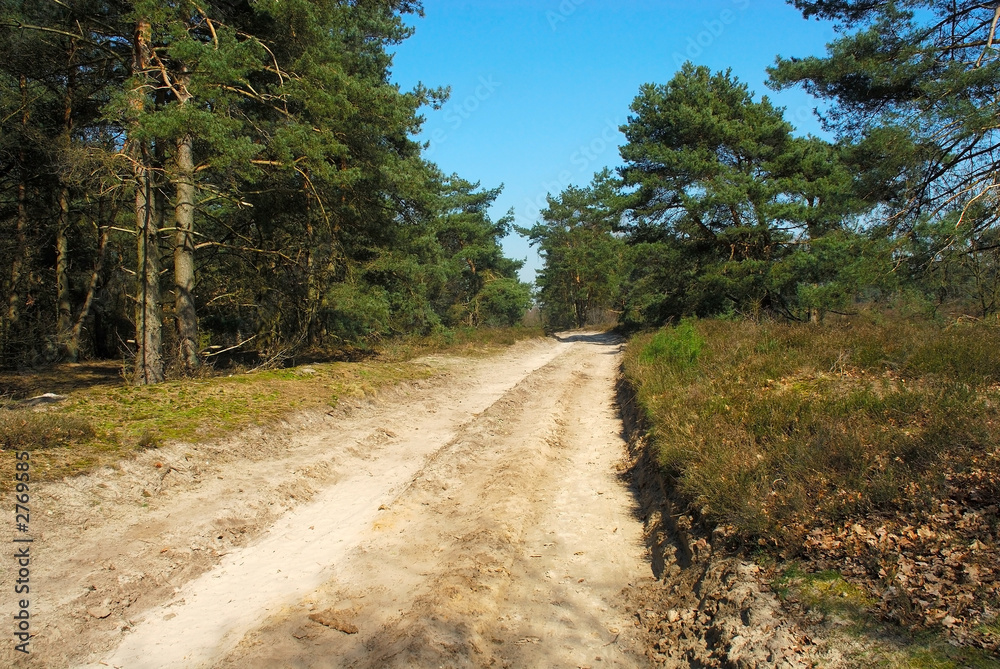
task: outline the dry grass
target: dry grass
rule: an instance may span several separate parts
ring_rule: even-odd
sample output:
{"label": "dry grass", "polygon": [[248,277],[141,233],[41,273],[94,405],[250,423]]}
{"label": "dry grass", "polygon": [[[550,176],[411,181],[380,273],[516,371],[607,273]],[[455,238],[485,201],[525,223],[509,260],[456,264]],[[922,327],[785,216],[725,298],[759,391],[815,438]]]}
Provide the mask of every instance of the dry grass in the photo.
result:
{"label": "dry grass", "polygon": [[659,460],[678,488],[710,522],[728,525],[734,538],[750,544],[764,543],[794,553],[810,529],[861,513],[920,503],[902,493],[910,482],[920,481],[927,494],[934,493],[938,463],[945,457],[958,468],[971,457],[995,449],[999,430],[1000,326],[969,323],[943,327],[935,323],[883,322],[871,319],[817,326],[776,323],[703,321],[633,338],[626,356],[626,372],[633,381],[650,422]]}
{"label": "dry grass", "polygon": [[1000,325],[995,322],[942,323],[888,319],[875,315],[820,325],[713,321],[693,322],[632,338],[624,365],[651,427],[651,446],[678,496],[711,528],[720,525],[733,548],[767,562],[798,559],[806,570],[778,583],[808,609],[850,618],[864,645],[872,643],[871,667],[995,667],[1000,649],[1000,449]]}

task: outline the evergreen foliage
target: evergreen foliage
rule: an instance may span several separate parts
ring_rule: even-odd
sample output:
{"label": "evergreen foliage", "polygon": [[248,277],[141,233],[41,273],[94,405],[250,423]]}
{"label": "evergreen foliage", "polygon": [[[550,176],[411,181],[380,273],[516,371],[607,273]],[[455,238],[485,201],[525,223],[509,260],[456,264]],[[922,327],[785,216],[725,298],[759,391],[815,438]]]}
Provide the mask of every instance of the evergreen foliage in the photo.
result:
{"label": "evergreen foliage", "polygon": [[730,311],[753,315],[765,310],[800,319],[803,311],[828,306],[815,290],[810,296],[799,290],[804,281],[820,286],[834,282],[841,267],[835,262],[812,262],[814,248],[845,255],[854,242],[848,218],[864,210],[867,204],[855,195],[853,179],[842,157],[843,149],[813,137],[799,138],[766,97],[756,102],[748,89],[728,72],[714,73],[688,63],[665,85],[642,86],[623,131],[628,143],[620,149],[624,163],[621,172],[626,217],[621,224],[632,243],[633,260],[630,285],[625,296],[625,323],[654,324],[685,315],[705,315]]}
{"label": "evergreen foliage", "polygon": [[557,196],[548,196],[548,206],[542,213],[542,222],[529,229],[519,230],[538,248],[545,265],[538,277],[539,297],[547,324],[556,327],[584,327],[598,309],[613,310],[617,309],[625,257],[625,246],[620,236],[613,233],[617,217],[615,198],[617,185],[607,169],[595,176],[590,186],[583,188],[571,187]]}
{"label": "evergreen foliage", "polygon": [[415,137],[421,126],[420,108],[444,102],[448,92],[420,87],[404,92],[391,82],[391,48],[412,34],[403,17],[422,11],[412,0],[163,3],[150,0],[88,0],[72,3],[6,0],[0,6],[0,44],[9,57],[0,64],[0,221],[4,318],[0,330],[0,364],[17,365],[83,356],[135,356],[135,381],[147,384],[196,367],[215,351],[242,347],[271,355],[298,347],[333,348],[372,338],[458,325],[517,323],[529,305],[530,289],[515,278],[520,263],[503,257],[499,240],[510,231],[510,216],[492,222],[486,212],[501,191],[443,175],[423,157]]}
{"label": "evergreen foliage", "polygon": [[872,188],[891,204],[894,223],[908,228],[922,217],[953,209],[964,210],[971,203],[980,201],[991,204],[963,222],[973,229],[982,229],[995,223],[998,133],[996,100],[1000,87],[1000,53],[996,47],[998,8],[988,3],[945,0],[793,0],[804,16],[834,21],[841,33],[823,57],[779,58],[770,71],[772,85],[779,88],[801,85],[809,92],[832,103],[824,119],[829,128],[857,142]]}

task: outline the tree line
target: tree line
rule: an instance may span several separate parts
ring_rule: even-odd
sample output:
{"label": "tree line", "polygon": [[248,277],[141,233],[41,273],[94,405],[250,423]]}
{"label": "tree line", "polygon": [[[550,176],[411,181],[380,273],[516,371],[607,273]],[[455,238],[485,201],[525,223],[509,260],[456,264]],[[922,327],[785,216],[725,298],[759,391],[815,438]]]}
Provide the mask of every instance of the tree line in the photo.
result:
{"label": "tree line", "polygon": [[0,11],[0,220],[1,364],[9,366],[86,357],[127,357],[137,383],[158,383],[170,373],[188,373],[219,352],[243,347],[272,354],[303,347],[334,347],[398,333],[423,332],[460,325],[517,323],[530,303],[530,288],[516,278],[520,263],[504,257],[499,242],[511,230],[512,216],[492,220],[487,211],[500,192],[443,172],[423,157],[418,135],[422,108],[441,106],[449,91],[420,86],[405,92],[391,82],[391,48],[412,34],[403,18],[423,10],[414,0],[75,0],[71,3],[36,0],[2,0]]}
{"label": "tree line", "polygon": [[997,236],[1000,128],[997,31],[1000,5],[947,0],[791,0],[804,17],[835,22],[839,35],[822,57],[779,58],[768,71],[770,88],[802,87],[825,104],[820,119],[836,140],[796,136],[780,110],[730,74],[686,63],[668,83],[643,85],[623,126],[622,167],[598,173],[590,184],[551,195],[539,223],[524,231],[546,261],[538,282],[543,312],[552,326],[583,326],[596,311],[611,309],[623,324],[635,327],[663,324],[685,316],[772,314],[792,320],[818,320],[828,312],[851,313],[860,302],[905,298],[909,305],[932,312],[944,305],[982,316],[995,315],[1000,307],[1000,240]]}

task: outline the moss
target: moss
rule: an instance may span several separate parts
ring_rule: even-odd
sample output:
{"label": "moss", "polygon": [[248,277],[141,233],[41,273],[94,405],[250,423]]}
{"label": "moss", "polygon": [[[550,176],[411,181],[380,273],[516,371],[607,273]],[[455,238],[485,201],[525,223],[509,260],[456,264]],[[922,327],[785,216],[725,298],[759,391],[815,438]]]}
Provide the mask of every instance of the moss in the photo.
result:
{"label": "moss", "polygon": [[881,620],[874,612],[875,600],[862,588],[845,580],[839,572],[832,570],[809,573],[798,563],[785,564],[771,584],[773,590],[782,600],[798,602],[808,611],[817,611],[837,621],[838,625],[829,632],[837,635],[842,634],[857,642],[846,647],[860,643],[862,657],[853,659],[863,662],[863,666],[887,669],[985,669],[1000,666],[1000,658],[982,649],[952,646],[938,632],[909,630]]}

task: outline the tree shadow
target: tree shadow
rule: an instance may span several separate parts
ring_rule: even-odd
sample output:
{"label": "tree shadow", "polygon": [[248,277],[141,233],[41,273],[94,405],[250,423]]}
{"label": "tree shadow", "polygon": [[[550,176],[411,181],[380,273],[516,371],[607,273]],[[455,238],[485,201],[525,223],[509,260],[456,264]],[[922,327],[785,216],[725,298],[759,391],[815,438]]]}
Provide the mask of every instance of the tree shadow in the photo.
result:
{"label": "tree shadow", "polygon": [[82,363],[62,363],[28,371],[0,371],[0,399],[17,401],[47,393],[63,395],[78,390],[108,386],[121,386],[125,381],[121,360],[108,360]]}
{"label": "tree shadow", "polygon": [[605,332],[564,332],[554,333],[550,336],[562,343],[585,343],[594,344],[602,346],[619,346],[625,341],[622,337],[613,331]]}

